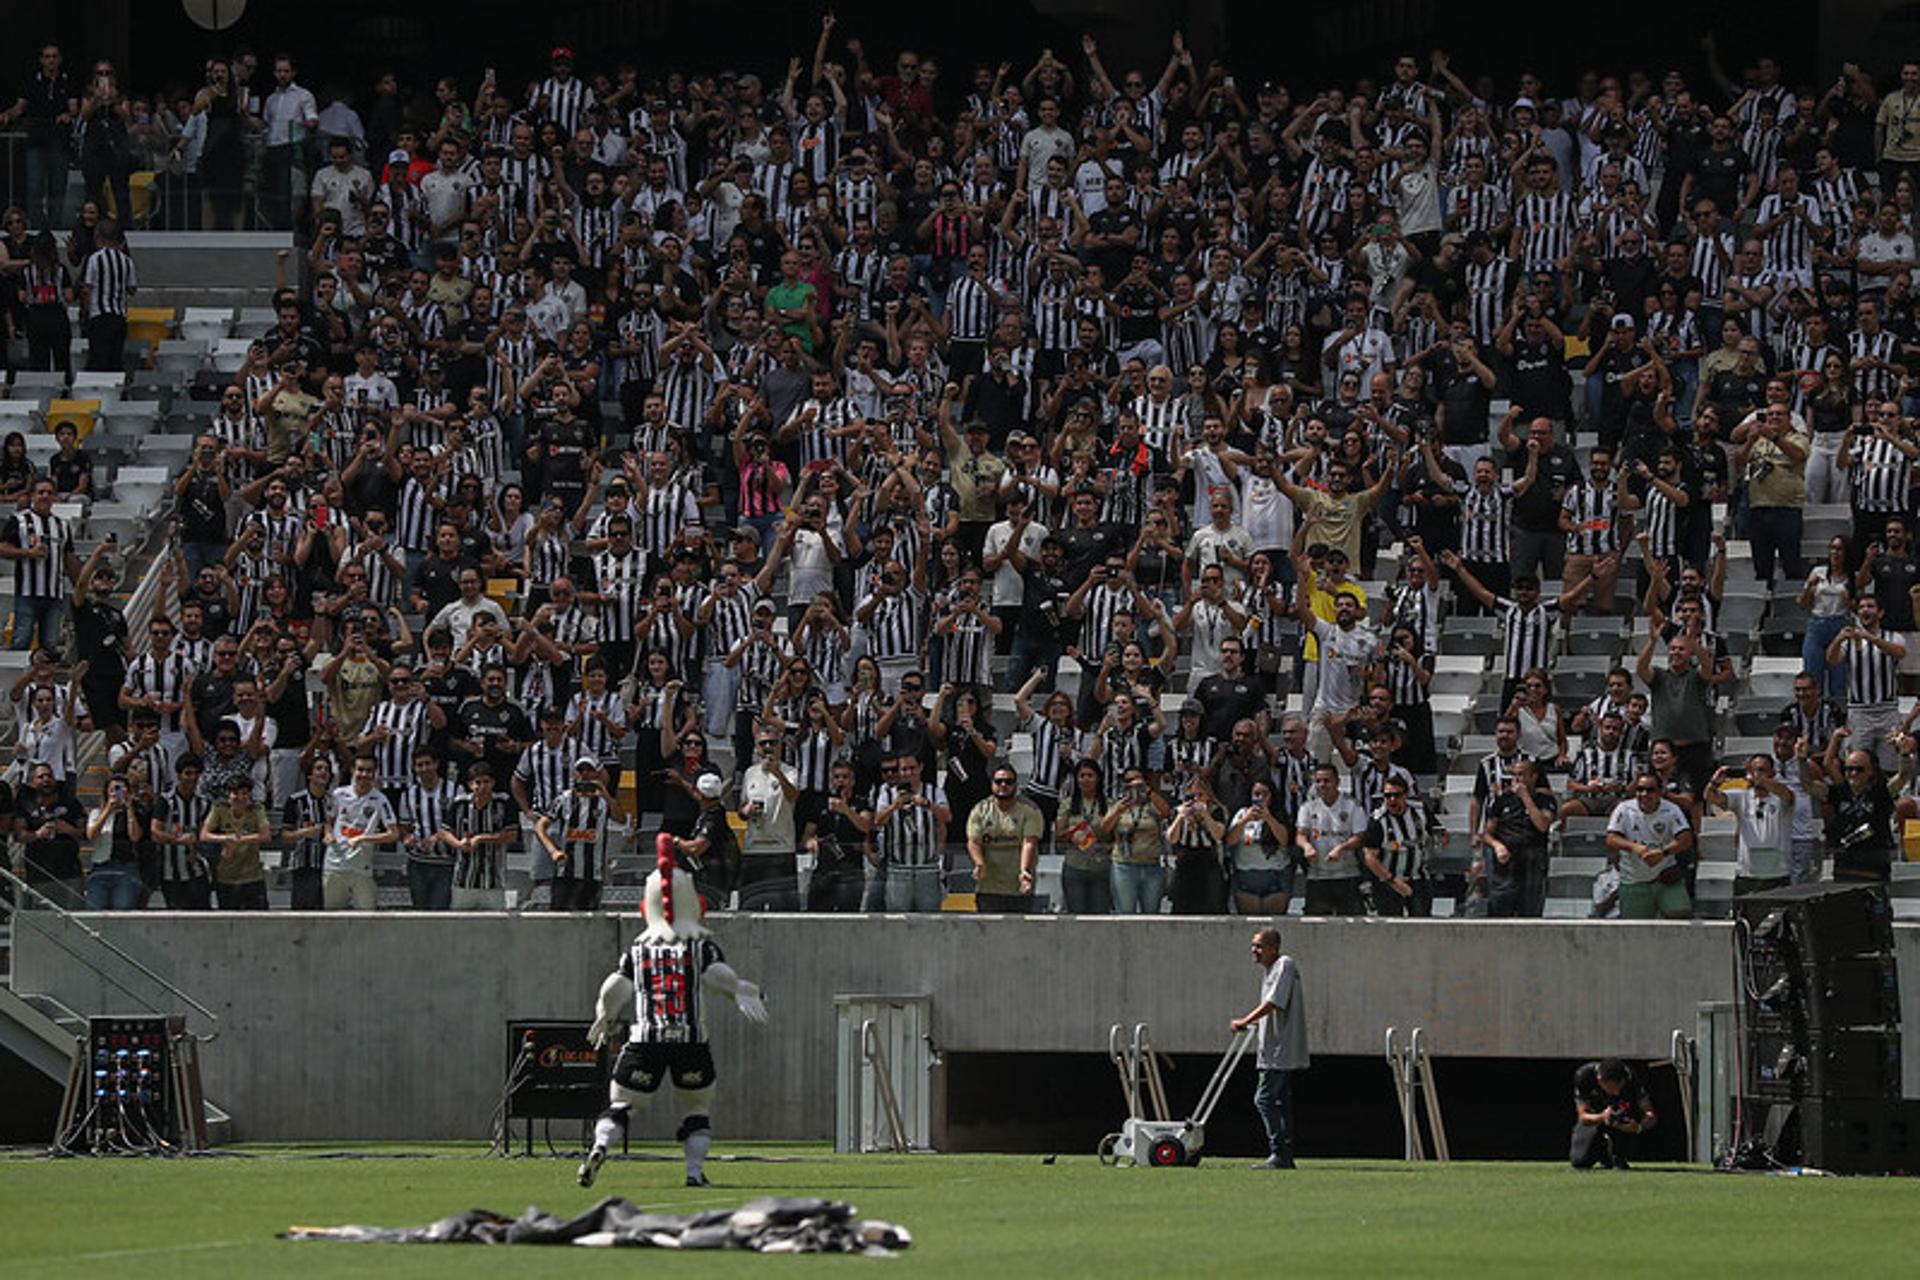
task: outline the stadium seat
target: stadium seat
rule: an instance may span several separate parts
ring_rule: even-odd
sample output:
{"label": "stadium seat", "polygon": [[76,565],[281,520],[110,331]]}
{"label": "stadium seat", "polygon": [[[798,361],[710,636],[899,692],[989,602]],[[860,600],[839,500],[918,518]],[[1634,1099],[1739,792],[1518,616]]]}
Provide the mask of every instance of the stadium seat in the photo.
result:
{"label": "stadium seat", "polygon": [[160,307],[136,307],[128,308],[127,319],[127,333],[130,340],[158,343],[171,337],[176,315],[172,308]]}
{"label": "stadium seat", "polygon": [[52,434],[63,422],[74,425],[80,439],[85,440],[93,430],[98,420],[101,408],[101,401],[96,399],[54,399],[48,404],[44,416],[45,431]]}

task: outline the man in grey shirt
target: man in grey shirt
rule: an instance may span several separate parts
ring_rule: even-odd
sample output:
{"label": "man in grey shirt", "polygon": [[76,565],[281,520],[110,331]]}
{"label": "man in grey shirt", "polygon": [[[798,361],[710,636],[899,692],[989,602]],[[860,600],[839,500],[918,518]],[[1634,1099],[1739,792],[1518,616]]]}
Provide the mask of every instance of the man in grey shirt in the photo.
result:
{"label": "man in grey shirt", "polygon": [[1267,1132],[1270,1155],[1254,1167],[1263,1171],[1295,1168],[1292,1150],[1291,1083],[1294,1073],[1305,1070],[1310,1064],[1304,1005],[1297,968],[1291,956],[1280,954],[1280,932],[1270,927],[1258,930],[1252,937],[1251,952],[1254,962],[1262,968],[1259,1004],[1229,1024],[1235,1033],[1257,1026],[1255,1107]]}

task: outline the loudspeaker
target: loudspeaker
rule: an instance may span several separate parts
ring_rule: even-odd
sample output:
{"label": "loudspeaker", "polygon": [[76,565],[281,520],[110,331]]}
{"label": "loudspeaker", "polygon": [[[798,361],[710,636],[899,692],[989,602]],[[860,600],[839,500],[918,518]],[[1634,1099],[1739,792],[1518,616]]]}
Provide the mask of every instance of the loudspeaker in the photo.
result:
{"label": "loudspeaker", "polygon": [[1899,1098],[1901,1089],[1900,1037],[1898,1031],[1879,1029],[1827,1030],[1807,1035],[1794,1028],[1749,1026],[1747,1037],[1747,1076],[1751,1093],[1770,1100],[1809,1098]]}
{"label": "loudspeaker", "polygon": [[1767,962],[1757,954],[1751,973],[1758,997],[1749,1001],[1749,1021],[1754,1027],[1786,1026],[1801,1022],[1813,1029],[1899,1025],[1900,1009],[1897,966],[1891,952],[1833,959],[1822,968],[1797,969]]}
{"label": "loudspeaker", "polygon": [[1778,1165],[1810,1167],[1841,1174],[1914,1174],[1920,1171],[1920,1101],[1893,1099],[1808,1099],[1795,1103],[1781,1103],[1748,1097],[1741,1100],[1747,1131],[1763,1134],[1768,1153]]}
{"label": "loudspeaker", "polygon": [[1892,950],[1892,913],[1883,890],[1879,886],[1814,883],[1758,892],[1741,896],[1735,903],[1736,914],[1750,926],[1751,943],[1756,947],[1777,946],[1788,934],[1803,963],[1820,968],[1839,957]]}

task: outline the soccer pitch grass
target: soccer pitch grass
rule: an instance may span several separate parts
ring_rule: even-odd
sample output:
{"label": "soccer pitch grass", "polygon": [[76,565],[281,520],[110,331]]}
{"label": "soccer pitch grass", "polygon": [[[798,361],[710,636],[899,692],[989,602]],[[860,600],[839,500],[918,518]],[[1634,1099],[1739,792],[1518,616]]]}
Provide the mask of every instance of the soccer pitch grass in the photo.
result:
{"label": "soccer pitch grass", "polygon": [[[819,1146],[737,1143],[730,1153],[781,1157],[777,1162],[715,1161],[711,1191],[684,1188],[679,1160],[610,1161],[592,1192],[574,1186],[572,1159],[493,1159],[468,1146],[241,1147],[250,1158],[48,1160],[19,1151],[0,1158],[0,1274],[18,1278],[95,1273],[202,1276],[633,1274],[850,1275],[886,1265],[911,1267],[916,1275],[1097,1277],[1258,1274],[1672,1274],[1891,1275],[1912,1275],[1920,1228],[1920,1183],[1896,1179],[1793,1179],[1654,1166],[1579,1174],[1550,1164],[1405,1165],[1378,1161],[1312,1161],[1289,1173],[1252,1172],[1246,1159],[1211,1159],[1197,1169],[1107,1169],[1088,1155],[1063,1155],[1050,1167],[1037,1156],[836,1156]],[[819,1195],[852,1201],[863,1215],[897,1221],[911,1229],[915,1246],[897,1260],[523,1247],[408,1246],[278,1241],[274,1234],[292,1224],[418,1225],[473,1206],[516,1215],[529,1204],[570,1215],[608,1194],[671,1211],[734,1205],[761,1194]],[[314,1158],[344,1149],[369,1158]]]}

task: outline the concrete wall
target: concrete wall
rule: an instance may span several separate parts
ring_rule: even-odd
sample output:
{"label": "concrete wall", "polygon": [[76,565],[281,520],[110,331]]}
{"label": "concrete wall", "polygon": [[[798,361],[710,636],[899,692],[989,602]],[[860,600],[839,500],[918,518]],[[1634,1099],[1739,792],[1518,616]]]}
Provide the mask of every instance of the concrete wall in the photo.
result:
{"label": "concrete wall", "polygon": [[[140,293],[136,301],[143,305],[264,306],[270,301],[274,285],[276,253],[294,247],[289,232],[138,232],[128,234],[128,245],[139,270]],[[287,266],[288,284],[298,288],[304,246],[299,246]]]}
{"label": "concrete wall", "polygon": [[[250,1140],[446,1139],[484,1137],[503,1076],[507,1019],[590,1016],[593,995],[635,918],[381,914],[373,917],[146,913],[104,921],[118,940],[221,1014],[223,1034],[204,1054],[208,1095],[235,1116],[235,1137]],[[714,929],[737,970],[765,985],[772,1024],[755,1031],[725,1008],[711,1009],[727,1129],[762,1137],[828,1138],[834,1125],[835,993],[932,994],[934,1040],[941,1051],[1104,1052],[1109,1024],[1148,1020],[1162,1050],[1207,1052],[1225,1044],[1227,1019],[1251,1005],[1256,983],[1247,949],[1249,922],[1237,919],[770,917],[718,918]],[[1316,1054],[1378,1055],[1385,1026],[1425,1025],[1435,1056],[1565,1058],[1605,1053],[1664,1058],[1673,1028],[1694,1029],[1696,1001],[1731,999],[1730,926],[1717,923],[1327,920],[1287,924],[1284,944],[1301,966]],[[114,1011],[72,973],[72,960],[23,935],[15,958],[18,990],[53,992],[75,1007]],[[1906,1025],[1920,1027],[1920,928],[1899,928]],[[636,1133],[664,1135],[674,1123],[664,1107]],[[1920,1055],[1908,1054],[1907,1093],[1920,1093]]]}

